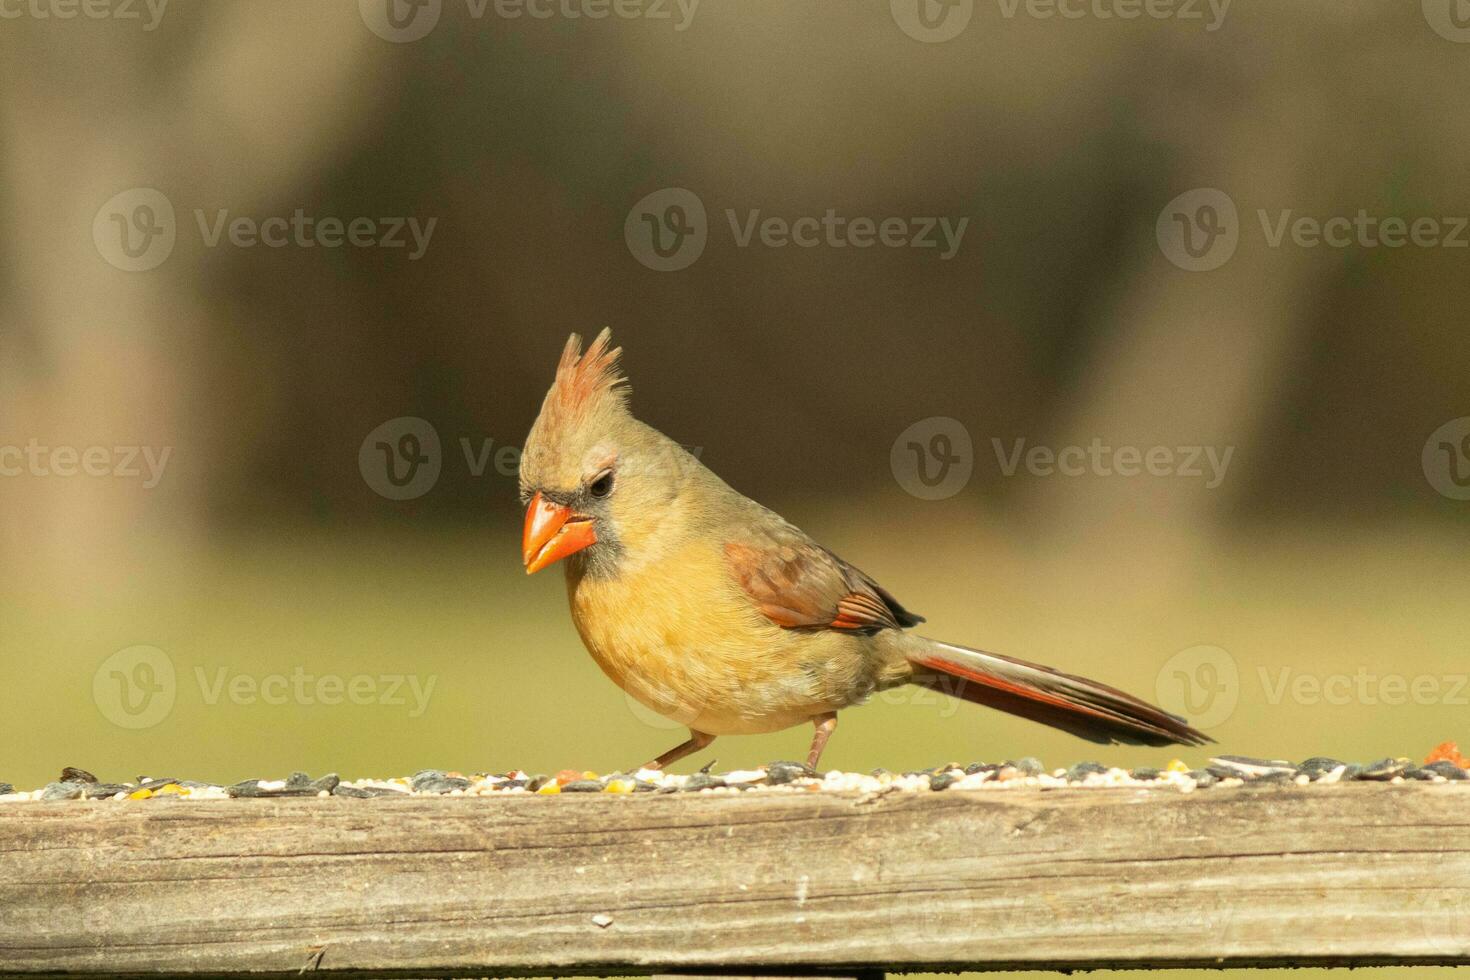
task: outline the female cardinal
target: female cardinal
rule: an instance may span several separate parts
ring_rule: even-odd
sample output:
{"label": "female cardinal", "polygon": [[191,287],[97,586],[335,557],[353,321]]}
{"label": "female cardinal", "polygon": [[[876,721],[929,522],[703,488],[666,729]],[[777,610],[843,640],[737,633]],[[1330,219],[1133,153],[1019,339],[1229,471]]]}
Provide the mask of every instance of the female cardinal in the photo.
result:
{"label": "female cardinal", "polygon": [[522,554],[528,575],[564,559],[573,623],[603,672],[640,703],[689,727],[691,738],[645,765],[656,770],[705,747],[718,735],[764,733],[810,722],[816,726],[807,762],[814,769],[836,724],[837,711],[899,684],[921,684],[1103,743],[1198,745],[1210,740],[1181,719],[1106,685],[1047,667],[917,636],[904,630],[922,622],[879,585],[774,513],[732,489],[674,441],[633,417],[608,329],[583,354],[577,334],[566,342],[553,382],[525,444],[520,471],[521,496],[527,505]]}

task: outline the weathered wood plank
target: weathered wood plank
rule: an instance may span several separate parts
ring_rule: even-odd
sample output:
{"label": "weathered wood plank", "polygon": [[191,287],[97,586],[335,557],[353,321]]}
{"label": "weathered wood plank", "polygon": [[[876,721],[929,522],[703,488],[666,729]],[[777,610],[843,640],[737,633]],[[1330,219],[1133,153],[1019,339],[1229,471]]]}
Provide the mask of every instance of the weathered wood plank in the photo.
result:
{"label": "weathered wood plank", "polygon": [[1293,964],[1470,963],[1470,785],[1341,784],[1218,789],[1183,795],[1168,790],[954,791],[869,798],[825,793],[722,796],[599,796],[24,804],[0,806],[0,973],[287,975],[313,964],[318,972],[412,976],[459,975],[854,972],[863,970]]}

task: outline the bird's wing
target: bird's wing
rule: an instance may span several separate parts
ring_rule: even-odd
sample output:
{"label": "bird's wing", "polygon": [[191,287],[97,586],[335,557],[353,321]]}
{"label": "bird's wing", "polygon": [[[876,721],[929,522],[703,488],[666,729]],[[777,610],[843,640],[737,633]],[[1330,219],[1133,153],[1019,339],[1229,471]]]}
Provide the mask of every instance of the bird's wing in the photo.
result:
{"label": "bird's wing", "polygon": [[744,528],[738,538],[727,541],[723,549],[733,577],[763,615],[782,628],[803,630],[828,629],[867,633],[916,625],[924,619],[910,612],[867,575],[815,543],[800,530],[767,512],[756,525]]}

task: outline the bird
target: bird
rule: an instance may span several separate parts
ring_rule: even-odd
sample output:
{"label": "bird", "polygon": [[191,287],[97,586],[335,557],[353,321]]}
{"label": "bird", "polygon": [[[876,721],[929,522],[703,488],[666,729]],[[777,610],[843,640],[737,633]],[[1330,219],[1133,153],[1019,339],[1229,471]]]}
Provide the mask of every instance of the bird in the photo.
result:
{"label": "bird", "polygon": [[563,564],[573,625],[597,666],[635,701],[689,729],[689,738],[639,768],[660,771],[723,736],[764,733],[810,724],[814,729],[806,764],[815,771],[843,710],[899,685],[916,684],[1044,724],[1100,744],[1197,745],[1212,741],[1182,718],[1105,684],[1050,667],[922,636],[911,629],[924,621],[870,577],[764,506],[736,491],[677,442],[632,415],[628,382],[607,328],[583,352],[581,336],[572,334],[562,351],[551,385],[522,448],[518,483],[525,512],[521,559],[528,575]]}

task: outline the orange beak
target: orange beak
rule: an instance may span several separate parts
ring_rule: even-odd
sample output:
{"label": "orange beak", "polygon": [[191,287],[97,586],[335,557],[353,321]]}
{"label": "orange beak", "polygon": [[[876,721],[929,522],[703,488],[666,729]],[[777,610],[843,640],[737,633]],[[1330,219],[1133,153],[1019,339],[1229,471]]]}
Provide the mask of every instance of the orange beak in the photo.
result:
{"label": "orange beak", "polygon": [[592,519],[575,513],[569,507],[546,501],[538,491],[533,497],[527,509],[523,539],[523,559],[527,574],[532,574],[597,542]]}

